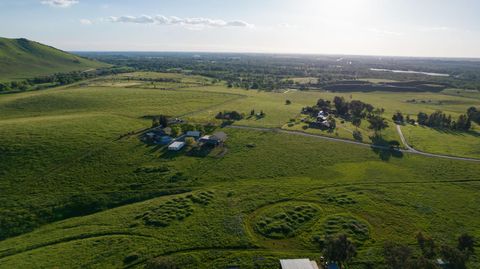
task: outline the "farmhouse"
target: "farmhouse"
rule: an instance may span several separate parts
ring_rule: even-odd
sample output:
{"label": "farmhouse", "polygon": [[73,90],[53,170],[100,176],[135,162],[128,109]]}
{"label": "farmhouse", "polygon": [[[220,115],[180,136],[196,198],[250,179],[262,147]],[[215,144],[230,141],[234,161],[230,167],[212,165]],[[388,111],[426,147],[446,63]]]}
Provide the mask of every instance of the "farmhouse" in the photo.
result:
{"label": "farmhouse", "polygon": [[321,112],[320,110],[317,116],[317,121],[322,122],[327,120],[327,118],[328,114],[326,113],[322,110]]}
{"label": "farmhouse", "polygon": [[168,150],[173,151],[178,151],[182,149],[185,145],[185,142],[182,142],[176,141],[174,142],[168,146]]}
{"label": "farmhouse", "polygon": [[280,260],[281,268],[284,269],[319,269],[319,268],[316,262],[308,259],[283,259],[285,260]]}

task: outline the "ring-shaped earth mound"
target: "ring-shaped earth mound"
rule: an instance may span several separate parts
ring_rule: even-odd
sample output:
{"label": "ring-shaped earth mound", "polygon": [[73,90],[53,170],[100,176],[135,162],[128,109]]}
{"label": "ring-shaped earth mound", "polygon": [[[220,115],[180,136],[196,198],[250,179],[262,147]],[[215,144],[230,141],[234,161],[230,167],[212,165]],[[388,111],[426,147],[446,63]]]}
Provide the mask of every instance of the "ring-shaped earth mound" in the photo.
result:
{"label": "ring-shaped earth mound", "polygon": [[313,224],[314,220],[318,218],[320,211],[318,207],[311,203],[299,202],[287,202],[268,207],[260,212],[253,220],[252,224],[256,232],[268,238],[275,239],[282,239],[294,237],[300,229]]}
{"label": "ring-shaped earth mound", "polygon": [[312,238],[313,242],[322,245],[326,237],[333,236],[340,234],[344,234],[356,244],[362,244],[370,238],[370,228],[368,222],[357,217],[349,214],[335,214],[327,217],[322,221],[315,226]]}

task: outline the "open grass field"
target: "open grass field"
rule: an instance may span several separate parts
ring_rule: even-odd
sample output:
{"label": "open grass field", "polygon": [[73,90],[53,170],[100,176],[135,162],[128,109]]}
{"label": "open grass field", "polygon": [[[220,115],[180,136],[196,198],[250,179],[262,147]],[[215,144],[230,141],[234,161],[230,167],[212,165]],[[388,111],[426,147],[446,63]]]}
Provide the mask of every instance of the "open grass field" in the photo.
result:
{"label": "open grass field", "polygon": [[[382,246],[386,240],[414,244],[416,232],[421,231],[435,238],[438,244],[454,244],[457,236],[465,232],[480,238],[480,220],[477,215],[480,202],[480,167],[478,163],[425,157],[407,153],[391,155],[371,148],[282,133],[222,128],[228,135],[225,154],[212,153],[204,157],[187,156],[184,152],[168,153],[164,147],[147,145],[139,140],[139,132],[152,124],[145,116],[164,114],[198,122],[218,122],[213,117],[221,110],[236,110],[247,114],[253,109],[267,113],[265,119],[248,118],[234,123],[242,126],[282,128],[292,119],[297,119],[302,107],[315,103],[318,98],[331,99],[338,94],[326,92],[304,92],[270,93],[227,88],[206,78],[175,74],[135,73],[88,82],[75,86],[0,96],[0,264],[0,268],[142,268],[149,264],[176,263],[182,268],[278,268],[278,258],[319,257],[324,236],[344,232],[356,243],[359,253],[350,268],[382,268]],[[342,95],[384,107],[389,118],[397,109],[413,115],[419,111],[431,112],[438,108],[453,114],[462,113],[468,106],[480,104],[478,99],[440,94],[412,94],[407,97],[394,93],[352,93]],[[417,148],[456,155],[480,156],[474,149],[475,138],[453,134],[439,134],[444,144],[433,144],[437,131],[408,126],[402,128],[409,142]],[[152,83],[139,78],[172,78],[179,80],[164,89],[152,87]],[[338,130],[338,137],[352,139],[347,131],[353,127],[346,124]],[[393,125],[383,133],[385,137],[399,140]],[[480,259],[473,255],[467,268],[479,268]],[[431,102],[407,103],[412,98]],[[370,131],[362,125],[367,138]],[[132,84],[124,85],[127,76]],[[291,105],[284,104],[287,99],[292,101]]]}

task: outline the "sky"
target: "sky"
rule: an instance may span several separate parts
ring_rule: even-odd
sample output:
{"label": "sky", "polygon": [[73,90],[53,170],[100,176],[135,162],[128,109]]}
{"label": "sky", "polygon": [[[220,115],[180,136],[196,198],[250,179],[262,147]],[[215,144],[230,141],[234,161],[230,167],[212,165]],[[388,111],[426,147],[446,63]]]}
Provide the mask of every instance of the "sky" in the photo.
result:
{"label": "sky", "polygon": [[22,37],[41,42],[68,51],[171,51],[246,52],[320,54],[375,55],[440,57],[480,57],[480,1],[476,0],[261,0],[68,0],[0,0],[0,36],[12,38]]}

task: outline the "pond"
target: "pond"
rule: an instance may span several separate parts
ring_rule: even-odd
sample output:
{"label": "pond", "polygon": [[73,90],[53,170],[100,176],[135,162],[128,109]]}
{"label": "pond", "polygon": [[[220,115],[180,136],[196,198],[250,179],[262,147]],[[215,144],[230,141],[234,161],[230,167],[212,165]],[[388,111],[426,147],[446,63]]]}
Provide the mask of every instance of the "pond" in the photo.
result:
{"label": "pond", "polygon": [[431,76],[444,77],[448,77],[451,75],[447,74],[439,73],[423,72],[408,70],[400,70],[382,69],[370,68],[371,71],[386,72],[400,73],[413,74],[421,74]]}

